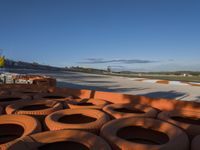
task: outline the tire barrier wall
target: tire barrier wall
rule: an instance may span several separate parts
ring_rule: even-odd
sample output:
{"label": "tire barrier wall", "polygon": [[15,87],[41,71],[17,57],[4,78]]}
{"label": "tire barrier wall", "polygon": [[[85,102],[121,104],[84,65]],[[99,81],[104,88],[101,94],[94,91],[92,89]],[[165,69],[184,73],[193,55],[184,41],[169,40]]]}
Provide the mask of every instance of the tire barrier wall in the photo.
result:
{"label": "tire barrier wall", "polygon": [[[114,119],[117,121],[124,119],[120,124],[119,131],[117,128],[117,134],[112,138],[119,138],[130,144],[135,144],[133,149],[140,150],[141,146],[145,145],[148,147],[141,147],[146,149],[167,150],[170,148],[177,149],[168,145],[168,144],[174,141],[177,142],[176,135],[180,133],[180,138],[184,144],[176,144],[179,150],[183,149],[185,150],[189,150],[188,143],[193,141],[193,137],[199,134],[198,129],[200,104],[193,102],[189,102],[166,99],[155,99],[142,96],[137,96],[124,94],[105,92],[86,90],[82,90],[66,88],[44,87],[40,87],[45,90],[39,91],[42,93],[35,93],[33,97],[35,98],[35,95],[46,95],[46,98],[31,99],[21,102],[20,100],[16,102],[11,100],[8,111],[12,113],[20,111],[24,111],[24,108],[15,108],[20,102],[23,106],[26,102],[25,108],[30,106],[32,110],[34,107],[36,110],[45,110],[46,104],[37,104],[40,106],[35,107],[37,101],[53,101],[51,105],[63,102],[72,103],[75,101],[75,105],[80,102],[84,105],[91,99],[98,103],[98,99],[103,99],[106,104],[111,103],[115,103],[110,105],[119,105],[116,111],[115,107],[111,107],[112,112],[110,114],[114,118],[127,117],[129,118]],[[82,131],[85,130],[97,134],[109,123],[109,116],[105,113],[97,109],[85,108],[70,108],[63,110],[55,110],[44,115],[44,116],[48,115],[45,120],[40,120],[42,124],[45,124],[43,131],[50,130],[60,130],[64,131],[70,129]],[[160,114],[173,111],[177,112],[168,119],[176,120],[177,124],[169,121],[165,116],[162,120],[152,119],[156,117],[158,112],[164,111],[158,114],[160,119]],[[12,129],[12,133],[17,133],[17,140],[13,140],[18,143],[24,142],[19,135],[22,135],[23,128],[18,127],[7,126]],[[0,91],[9,90],[11,94],[2,94],[1,97],[6,95],[10,96],[14,95],[12,91],[15,91],[17,86],[0,86]],[[115,140],[114,144],[109,140],[104,137],[112,146],[118,150],[125,150],[129,147],[127,145],[120,149],[116,145],[119,139]],[[23,93],[23,90],[30,90],[38,87],[37,91],[41,89],[37,86],[25,86],[19,85],[20,89]],[[138,106],[137,109],[133,109],[131,116],[127,115],[130,111],[124,110],[124,106]],[[189,124],[189,128],[195,130],[188,130],[188,128],[184,129],[180,124],[184,123]],[[116,128],[112,127],[118,124],[116,121],[107,134]],[[59,99],[53,96],[59,95],[65,95]],[[51,100],[45,99],[49,96],[52,96]],[[177,132],[177,129],[181,130],[184,134]],[[122,113],[117,117],[115,116],[118,112]],[[28,96],[26,94],[14,93],[16,94]],[[149,108],[150,111],[145,111],[145,108]],[[106,112],[105,108],[109,106],[109,105],[102,108]],[[49,119],[49,115],[54,117]],[[133,119],[141,119],[139,120],[133,121]],[[176,128],[169,127],[169,124],[174,127]],[[198,128],[193,128],[196,124]],[[6,138],[3,134],[1,138]],[[173,140],[170,139],[173,134]],[[5,141],[0,148],[6,143]],[[147,112],[151,112],[148,116]],[[9,108],[11,104],[13,106],[10,108]],[[18,131],[13,132],[14,129]],[[185,141],[184,137],[188,139]],[[4,129],[1,125],[0,128]],[[132,124],[126,124],[132,122]],[[10,136],[16,136],[15,134]],[[136,135],[133,138],[132,135]],[[183,147],[184,145],[188,148]],[[28,137],[32,140],[30,136]]]}
{"label": "tire barrier wall", "polygon": [[[58,92],[62,93],[69,94],[82,98],[88,98],[103,99],[109,101],[107,102],[116,103],[129,103],[140,104],[149,105],[160,110],[165,111],[170,111],[176,109],[182,109],[194,111],[199,112],[200,110],[200,104],[195,102],[181,101],[171,99],[157,98],[151,98],[143,96],[138,96],[125,94],[106,92],[95,91],[87,90],[83,90],[68,88],[56,88],[46,87],[46,89],[47,89],[51,88],[51,92]],[[28,86],[29,88],[32,86],[28,85],[4,85],[2,86],[1,84],[0,89],[8,88],[6,89],[15,89],[19,87],[26,89]],[[39,86],[34,86],[32,87],[36,88]]]}
{"label": "tire barrier wall", "polygon": [[170,111],[176,109],[182,109],[189,110],[193,111],[200,112],[200,103],[188,101],[181,101],[172,99],[160,98],[151,98],[144,96],[133,95],[116,93],[109,92],[105,92],[89,90],[81,89],[83,90],[78,89],[66,88],[56,88],[56,90],[54,91],[61,92],[62,92],[66,94],[71,94],[77,96],[81,98],[88,98],[103,99],[111,103],[127,103],[140,104],[149,105],[160,110],[165,111]]}

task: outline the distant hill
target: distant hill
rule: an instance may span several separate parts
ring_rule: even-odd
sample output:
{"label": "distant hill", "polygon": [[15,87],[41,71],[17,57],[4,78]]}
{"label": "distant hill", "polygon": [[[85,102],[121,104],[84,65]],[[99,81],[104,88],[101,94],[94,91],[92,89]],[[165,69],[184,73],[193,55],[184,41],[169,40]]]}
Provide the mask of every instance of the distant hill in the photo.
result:
{"label": "distant hill", "polygon": [[40,63],[33,62],[33,63],[21,61],[15,61],[10,59],[6,59],[5,64],[5,68],[20,69],[30,69],[45,70],[64,70],[64,68],[52,66],[39,64]]}
{"label": "distant hill", "polygon": [[66,67],[66,70],[70,71],[79,72],[92,73],[99,74],[103,74],[109,71],[105,70],[92,68],[88,68],[76,66],[77,67],[68,67],[70,68]]}
{"label": "distant hill", "polygon": [[200,76],[200,72],[198,71],[184,71],[166,72],[144,72],[126,71],[112,71],[107,69],[107,70],[93,68],[79,67],[80,66],[73,67],[75,66],[69,67],[59,67],[47,65],[43,65],[36,62],[31,62],[33,63],[21,61],[15,61],[10,59],[6,59],[5,67],[7,68],[18,69],[32,69],[39,70],[56,71],[68,71],[83,72],[87,73],[104,74],[110,74],[115,73],[119,75],[134,75],[138,76],[145,75],[153,75],[151,76],[160,75],[183,75],[183,74],[195,76]]}

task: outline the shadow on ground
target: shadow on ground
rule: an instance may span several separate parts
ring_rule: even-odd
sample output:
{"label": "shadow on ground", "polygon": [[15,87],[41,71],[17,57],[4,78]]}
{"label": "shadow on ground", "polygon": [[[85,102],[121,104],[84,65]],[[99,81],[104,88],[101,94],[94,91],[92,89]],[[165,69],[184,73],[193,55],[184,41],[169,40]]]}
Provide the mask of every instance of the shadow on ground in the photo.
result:
{"label": "shadow on ground", "polygon": [[141,95],[153,98],[161,98],[176,99],[181,99],[188,96],[186,93],[179,92],[173,91],[161,91],[157,92],[153,92],[144,94],[138,94]]}
{"label": "shadow on ground", "polygon": [[57,81],[57,86],[60,87],[66,87],[80,89],[85,89],[98,91],[113,92],[120,92],[118,93],[128,92],[135,91],[144,90],[147,88],[143,89],[145,88],[120,88],[119,85],[112,85],[108,86],[110,85],[104,86],[93,86],[85,85],[75,84],[67,82],[65,82]]}
{"label": "shadow on ground", "polygon": [[197,96],[195,102],[199,102],[200,104],[200,96]]}

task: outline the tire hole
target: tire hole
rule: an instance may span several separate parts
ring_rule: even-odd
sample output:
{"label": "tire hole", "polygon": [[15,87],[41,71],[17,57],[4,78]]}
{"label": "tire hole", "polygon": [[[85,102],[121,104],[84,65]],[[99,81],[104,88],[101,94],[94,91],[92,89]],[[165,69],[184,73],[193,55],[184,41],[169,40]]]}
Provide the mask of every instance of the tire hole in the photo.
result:
{"label": "tire hole", "polygon": [[7,98],[0,98],[0,102],[13,101],[21,100],[21,98],[17,97],[9,97]]}
{"label": "tire hole", "polygon": [[42,98],[55,99],[62,99],[66,97],[61,96],[45,96]]}
{"label": "tire hole", "polygon": [[40,93],[38,92],[34,91],[36,92],[32,91],[25,91],[21,93],[28,94],[33,94]]}
{"label": "tire hole", "polygon": [[60,118],[58,121],[62,123],[75,124],[88,123],[96,121],[96,118],[91,117],[81,114],[73,114],[71,115],[66,115]]}
{"label": "tire hole", "polygon": [[41,110],[51,108],[45,105],[28,105],[30,106],[26,106],[19,109],[22,110]]}
{"label": "tire hole", "polygon": [[171,119],[172,119],[179,122],[191,124],[200,125],[200,119],[199,118],[187,117],[171,117]]}
{"label": "tire hole", "polygon": [[22,126],[15,124],[1,124],[0,127],[0,144],[3,144],[9,142],[18,138],[22,136],[24,132],[24,130]]}
{"label": "tire hole", "polygon": [[93,106],[93,103],[89,103],[85,102],[86,103],[79,103],[76,105],[83,106]]}
{"label": "tire hole", "polygon": [[128,141],[136,143],[152,145],[161,145],[167,143],[169,141],[169,137],[165,134],[161,132],[149,129],[144,128],[139,126],[131,126],[123,128],[122,128],[117,132],[117,136]]}
{"label": "tire hole", "polygon": [[125,113],[136,113],[140,114],[145,113],[145,112],[138,109],[133,108],[133,109],[122,108],[113,109],[116,110],[114,111]]}

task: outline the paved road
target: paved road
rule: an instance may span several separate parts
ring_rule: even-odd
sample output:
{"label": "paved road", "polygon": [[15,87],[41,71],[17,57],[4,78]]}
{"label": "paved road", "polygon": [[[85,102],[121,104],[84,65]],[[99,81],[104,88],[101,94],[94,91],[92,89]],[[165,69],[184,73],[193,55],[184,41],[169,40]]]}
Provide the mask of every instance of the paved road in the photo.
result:
{"label": "paved road", "polygon": [[67,87],[97,90],[124,93],[132,94],[137,95],[143,95],[151,97],[157,97],[170,98],[182,100],[195,101],[199,101],[200,103],[200,87],[191,86],[187,85],[168,85],[148,82],[134,81],[129,79],[131,78],[100,75],[91,74],[72,72],[48,72],[34,71],[30,72],[29,70],[30,73],[43,74],[49,75],[55,77],[57,80],[57,86],[62,87]]}

